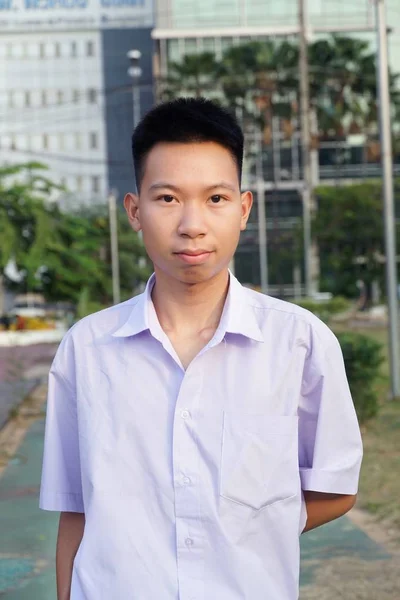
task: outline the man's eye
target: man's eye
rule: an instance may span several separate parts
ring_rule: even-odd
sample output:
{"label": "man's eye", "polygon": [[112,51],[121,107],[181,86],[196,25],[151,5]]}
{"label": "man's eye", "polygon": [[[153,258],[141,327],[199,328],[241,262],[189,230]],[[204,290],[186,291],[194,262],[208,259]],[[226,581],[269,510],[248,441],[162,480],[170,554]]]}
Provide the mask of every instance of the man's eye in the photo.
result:
{"label": "man's eye", "polygon": [[169,203],[173,202],[174,198],[173,196],[169,195],[164,195],[160,198],[163,200],[168,203]]}
{"label": "man's eye", "polygon": [[215,195],[211,197],[211,202],[215,204],[221,203],[220,202],[224,199],[219,195]]}

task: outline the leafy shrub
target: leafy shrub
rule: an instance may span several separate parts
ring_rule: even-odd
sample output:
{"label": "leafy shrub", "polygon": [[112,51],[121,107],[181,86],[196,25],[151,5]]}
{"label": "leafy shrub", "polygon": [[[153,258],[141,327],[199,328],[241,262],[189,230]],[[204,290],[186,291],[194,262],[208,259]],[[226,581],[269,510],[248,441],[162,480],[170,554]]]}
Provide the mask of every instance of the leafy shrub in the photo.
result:
{"label": "leafy shrub", "polygon": [[343,353],[346,371],[355,406],[360,423],[362,423],[376,416],[379,406],[379,399],[376,390],[376,384],[380,374],[380,368],[383,361],[381,344],[368,336],[351,332],[345,332],[337,335]]}

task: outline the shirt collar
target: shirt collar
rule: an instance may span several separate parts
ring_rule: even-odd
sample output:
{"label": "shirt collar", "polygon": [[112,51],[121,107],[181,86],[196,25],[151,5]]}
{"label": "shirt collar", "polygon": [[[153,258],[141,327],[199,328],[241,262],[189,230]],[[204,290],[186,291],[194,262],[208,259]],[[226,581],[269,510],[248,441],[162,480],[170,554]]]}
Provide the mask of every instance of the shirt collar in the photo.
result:
{"label": "shirt collar", "polygon": [[[230,271],[230,284],[228,294],[218,329],[222,337],[227,333],[242,335],[259,342],[263,342],[264,339],[257,320],[254,307],[250,302],[249,296],[246,290],[234,276]],[[143,293],[138,296],[136,301],[127,320],[112,335],[115,337],[128,337],[136,335],[144,331],[153,329],[155,312],[151,296],[152,290],[155,283],[155,273],[149,279]]]}

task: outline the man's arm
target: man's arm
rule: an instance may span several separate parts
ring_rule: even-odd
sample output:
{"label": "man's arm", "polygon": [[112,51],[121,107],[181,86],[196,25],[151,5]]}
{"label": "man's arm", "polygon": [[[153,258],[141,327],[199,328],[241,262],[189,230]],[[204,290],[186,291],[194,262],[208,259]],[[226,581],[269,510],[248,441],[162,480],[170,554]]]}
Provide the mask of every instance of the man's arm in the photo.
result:
{"label": "man's arm", "polygon": [[71,585],[73,562],[83,536],[85,524],[85,515],[81,513],[61,512],[60,516],[58,534],[56,556],[57,594],[57,600],[70,600]]}
{"label": "man's arm", "polygon": [[303,533],[307,532],[342,516],[351,510],[355,504],[357,495],[343,495],[323,493],[311,491],[303,491],[307,509],[307,522]]}

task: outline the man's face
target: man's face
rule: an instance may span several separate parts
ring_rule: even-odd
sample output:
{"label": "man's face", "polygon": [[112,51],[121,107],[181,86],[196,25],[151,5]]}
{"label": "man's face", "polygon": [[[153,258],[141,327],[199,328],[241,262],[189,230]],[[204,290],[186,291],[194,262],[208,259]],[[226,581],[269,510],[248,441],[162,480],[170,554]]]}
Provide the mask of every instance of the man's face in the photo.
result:
{"label": "man's face", "polygon": [[251,192],[240,193],[237,166],[229,151],[217,143],[205,142],[201,143],[159,143],[151,150],[146,160],[139,198],[129,193],[125,198],[125,207],[132,226],[136,231],[142,230],[144,244],[156,271],[160,270],[170,277],[186,283],[197,283],[208,280],[227,268],[239,241],[240,231],[245,229],[252,203]]}

